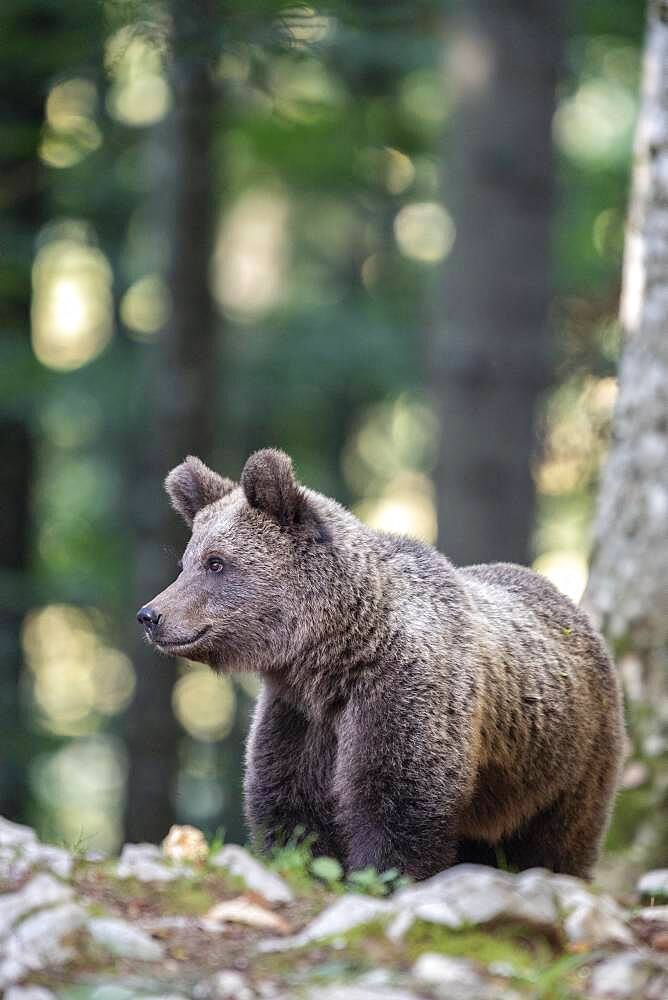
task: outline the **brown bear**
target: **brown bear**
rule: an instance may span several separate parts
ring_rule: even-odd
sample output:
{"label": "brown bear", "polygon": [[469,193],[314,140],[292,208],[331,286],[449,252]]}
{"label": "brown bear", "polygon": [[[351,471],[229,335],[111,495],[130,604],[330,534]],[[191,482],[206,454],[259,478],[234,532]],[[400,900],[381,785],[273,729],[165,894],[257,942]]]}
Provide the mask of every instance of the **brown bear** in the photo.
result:
{"label": "brown bear", "polygon": [[247,744],[245,795],[248,824],[269,849],[299,828],[315,835],[315,851],[339,858],[347,870],[395,868],[416,878],[425,878],[458,861],[502,862],[515,869],[537,866],[585,877],[590,875],[609,816],[623,752],[624,734],[620,693],[614,666],[587,616],[545,579],[520,565],[494,564],[457,568],[426,543],[370,529],[338,503],[297,483],[288,455],[268,448],[250,456],[237,485],[190,456],[167,476],[166,488],[173,505],[192,529],[178,578],[137,614],[150,640],[162,652],[208,663],[218,671],[258,671],[264,681]]}

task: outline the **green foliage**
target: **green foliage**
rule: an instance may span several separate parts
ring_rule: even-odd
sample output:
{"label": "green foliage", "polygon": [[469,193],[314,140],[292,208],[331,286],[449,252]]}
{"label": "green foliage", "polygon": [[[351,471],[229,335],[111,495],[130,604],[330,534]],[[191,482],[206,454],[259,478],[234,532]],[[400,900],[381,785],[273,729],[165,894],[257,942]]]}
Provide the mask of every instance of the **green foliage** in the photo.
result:
{"label": "green foliage", "polygon": [[305,835],[303,828],[297,827],[285,844],[274,847],[269,857],[269,866],[288,881],[296,890],[307,891],[314,885],[311,870],[313,860],[312,849],[316,837],[312,835]]}
{"label": "green foliage", "polygon": [[372,867],[353,872],[346,877],[343,867],[337,859],[327,856],[313,856],[313,849],[317,839],[313,836],[304,834],[304,830],[298,827],[284,844],[274,848],[269,857],[269,865],[299,891],[309,893],[322,884],[331,892],[349,891],[379,897],[386,896],[397,889],[409,884],[410,880],[402,875],[394,868],[380,873]]}
{"label": "green foliage", "polygon": [[209,842],[209,856],[213,856],[225,846],[225,828],[219,825]]}
{"label": "green foliage", "polygon": [[353,891],[373,896],[384,896],[409,884],[409,879],[400,875],[399,871],[394,868],[381,872],[372,867],[352,872],[348,875],[347,884]]}
{"label": "green foliage", "polygon": [[311,874],[316,878],[324,882],[328,888],[332,889],[339,888],[341,882],[344,876],[344,870],[340,863],[334,858],[325,856],[321,856],[316,858],[311,862],[310,869]]}
{"label": "green foliage", "polygon": [[533,971],[537,957],[543,962],[553,959],[553,951],[547,941],[536,934],[514,926],[498,927],[490,931],[476,928],[455,930],[433,923],[417,920],[407,931],[405,942],[409,956],[414,959],[424,952],[430,951],[454,957],[463,957],[486,964],[498,962],[508,966],[518,977]]}

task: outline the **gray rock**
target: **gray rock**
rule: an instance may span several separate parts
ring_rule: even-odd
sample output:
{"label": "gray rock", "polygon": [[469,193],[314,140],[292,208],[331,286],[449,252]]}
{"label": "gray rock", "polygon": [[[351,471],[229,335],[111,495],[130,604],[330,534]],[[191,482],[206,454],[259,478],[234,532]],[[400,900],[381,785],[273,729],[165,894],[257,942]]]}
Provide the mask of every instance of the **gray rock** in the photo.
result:
{"label": "gray rock", "polygon": [[185,994],[169,993],[161,993],[159,994],[148,994],[142,995],[141,1000],[190,1000]]}
{"label": "gray rock", "polygon": [[68,902],[72,900],[74,893],[72,888],[60,882],[47,873],[35,875],[29,882],[18,891],[5,894],[0,896],[0,940],[7,935],[18,921],[33,910]]}
{"label": "gray rock", "polygon": [[138,992],[136,988],[121,985],[118,983],[106,983],[93,988],[87,1000],[135,1000],[138,996]]}
{"label": "gray rock", "polygon": [[391,941],[397,942],[401,940],[416,920],[421,919],[431,923],[435,923],[452,928],[458,928],[462,922],[458,913],[446,902],[426,901],[411,907],[407,907],[399,912],[389,924],[386,932]]}
{"label": "gray rock", "polygon": [[668,897],[668,869],[657,869],[645,873],[639,880],[637,884],[637,890],[640,895],[650,897],[655,896],[664,897]]}
{"label": "gray rock", "polygon": [[17,848],[28,844],[37,842],[37,837],[34,831],[29,827],[12,822],[0,817],[0,846],[5,847]]}
{"label": "gray rock", "polygon": [[4,1000],[56,1000],[56,995],[48,989],[42,987],[26,985],[27,986],[13,986],[6,990],[4,996]]}
{"label": "gray rock", "polygon": [[199,983],[193,989],[194,1000],[253,1000],[254,992],[249,986],[244,976],[236,970],[220,970]]}
{"label": "gray rock", "polygon": [[257,996],[261,998],[266,998],[266,1000],[274,1000],[280,995],[280,988],[276,983],[270,980],[259,980],[254,985]]}
{"label": "gray rock", "polygon": [[607,958],[595,967],[591,975],[590,986],[591,995],[598,998],[638,998],[645,995],[644,991],[651,974],[650,966],[643,954],[637,952],[625,951]]}
{"label": "gray rock", "polygon": [[147,961],[157,961],[163,958],[165,953],[164,946],[152,938],[143,930],[123,920],[115,918],[94,918],[89,920],[88,927],[91,936],[95,942],[117,957],[129,958]]}
{"label": "gray rock", "polygon": [[134,924],[150,934],[167,930],[193,930],[201,925],[201,918],[192,916],[172,915],[166,916],[139,918]]}
{"label": "gray rock", "polygon": [[627,925],[628,913],[611,897],[593,892],[582,882],[572,876],[552,874],[543,870],[530,870],[517,877],[517,889],[526,895],[527,890],[542,882],[546,890],[551,893],[556,902],[558,913],[563,919],[563,927],[569,941],[576,943],[589,943],[594,947],[611,942],[627,945],[633,945],[633,936]]}
{"label": "gray rock", "polygon": [[12,881],[21,879],[32,869],[36,867],[45,868],[65,879],[70,876],[73,864],[72,856],[65,849],[40,843],[32,829],[0,818],[0,877]]}
{"label": "gray rock", "polygon": [[634,942],[633,934],[622,918],[614,912],[613,908],[608,906],[613,901],[606,899],[594,900],[576,907],[565,919],[563,923],[564,930],[569,941],[576,943],[586,943],[595,947],[608,943],[613,943],[632,946]]}
{"label": "gray rock", "polygon": [[85,923],[86,915],[81,907],[73,903],[65,903],[26,917],[6,939],[2,947],[3,954],[0,960],[0,987],[5,987],[25,977],[27,973],[62,964],[70,960],[74,955],[72,949],[63,943],[63,939],[78,929]]}
{"label": "gray rock", "polygon": [[306,993],[307,1000],[420,1000],[416,994],[403,989],[386,986],[370,986],[364,982],[360,981],[328,987],[320,987],[312,988]]}
{"label": "gray rock", "polygon": [[341,898],[327,908],[299,933],[291,937],[268,940],[258,943],[258,950],[267,952],[287,950],[300,947],[313,941],[344,934],[353,928],[380,918],[386,919],[394,913],[393,903],[360,895],[356,896],[350,895]]}
{"label": "gray rock", "polygon": [[668,974],[658,974],[652,977],[645,988],[645,992],[643,1000],[664,1000],[668,995]]}
{"label": "gray rock", "polygon": [[454,928],[470,925],[484,924],[503,918],[537,926],[550,926],[556,922],[559,916],[555,894],[550,884],[550,875],[537,869],[517,876],[483,866],[466,864],[453,867],[416,886],[411,886],[397,893],[392,901],[399,914],[388,930],[390,937],[396,940],[402,936],[416,918]]}
{"label": "gray rock", "polygon": [[135,878],[143,882],[163,882],[172,881],[182,877],[192,877],[194,873],[191,867],[184,865],[167,864],[161,850],[156,844],[125,844],[115,871],[119,879]]}
{"label": "gray rock", "polygon": [[483,977],[478,973],[473,963],[465,959],[448,957],[433,953],[425,953],[418,958],[412,970],[415,978],[433,988],[436,993],[447,1000],[479,1000],[495,994]]}
{"label": "gray rock", "polygon": [[85,852],[83,856],[83,860],[90,863],[101,863],[109,859],[109,853],[105,851],[94,849],[92,849]]}
{"label": "gray rock", "polygon": [[668,923],[668,905],[661,905],[659,906],[651,906],[642,908],[633,914],[635,918],[638,918],[644,921],[659,922],[664,922]]}
{"label": "gray rock", "polygon": [[66,879],[70,877],[74,863],[72,855],[64,848],[38,843],[26,845],[22,851],[22,855],[28,862],[31,868],[38,867],[45,868],[62,878]]}
{"label": "gray rock", "polygon": [[210,864],[224,868],[233,875],[242,879],[248,888],[259,893],[271,903],[287,903],[293,901],[294,895],[288,885],[275,873],[269,870],[242,847],[235,845],[227,845],[210,858]]}
{"label": "gray rock", "polygon": [[376,968],[365,973],[356,980],[356,985],[360,986],[363,985],[374,987],[391,985],[393,980],[393,973],[387,968]]}

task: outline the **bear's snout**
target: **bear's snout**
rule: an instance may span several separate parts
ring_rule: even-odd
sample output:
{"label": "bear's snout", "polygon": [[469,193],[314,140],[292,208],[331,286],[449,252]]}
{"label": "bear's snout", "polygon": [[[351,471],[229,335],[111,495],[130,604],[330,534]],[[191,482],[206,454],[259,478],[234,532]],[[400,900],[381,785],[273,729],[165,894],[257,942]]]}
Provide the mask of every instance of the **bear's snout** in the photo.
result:
{"label": "bear's snout", "polygon": [[140,608],[136,616],[138,621],[144,628],[147,634],[151,637],[159,624],[163,616],[152,607],[147,605]]}

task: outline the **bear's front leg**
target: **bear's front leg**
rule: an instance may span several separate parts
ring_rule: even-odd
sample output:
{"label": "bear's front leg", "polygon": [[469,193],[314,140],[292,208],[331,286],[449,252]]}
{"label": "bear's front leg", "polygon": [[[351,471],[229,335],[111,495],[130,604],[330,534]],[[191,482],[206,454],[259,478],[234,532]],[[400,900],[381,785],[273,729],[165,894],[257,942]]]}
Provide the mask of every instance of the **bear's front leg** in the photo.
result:
{"label": "bear's front leg", "polygon": [[265,685],[258,698],[246,747],[246,770],[244,784],[245,812],[252,834],[260,840],[265,850],[269,850],[288,841],[297,829],[315,837],[313,852],[343,858],[334,827],[331,788],[336,742],[335,733],[324,724],[311,722],[301,713],[285,702],[276,691]]}
{"label": "bear's front leg", "polygon": [[338,822],[348,844],[346,868],[349,872],[371,867],[380,872],[393,868],[416,879],[426,878],[455,863],[458,819],[465,799],[467,784],[463,752],[434,712],[437,707],[432,701],[430,709],[413,704],[402,704],[401,692],[395,697],[388,689],[378,701],[372,698],[350,702],[340,722],[335,779]]}

